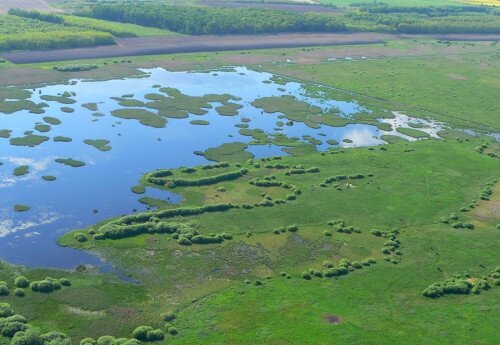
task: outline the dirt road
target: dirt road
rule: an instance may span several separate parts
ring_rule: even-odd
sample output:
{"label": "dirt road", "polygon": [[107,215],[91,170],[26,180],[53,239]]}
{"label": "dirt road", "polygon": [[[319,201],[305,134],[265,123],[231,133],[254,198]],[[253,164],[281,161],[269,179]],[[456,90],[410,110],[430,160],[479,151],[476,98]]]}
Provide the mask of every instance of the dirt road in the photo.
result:
{"label": "dirt road", "polygon": [[241,35],[225,35],[189,36],[173,37],[169,36],[128,38],[116,39],[117,45],[58,50],[22,52],[5,53],[0,56],[17,64],[61,61],[99,58],[110,58],[114,57],[181,53],[223,51],[278,48],[349,45],[371,44],[382,43],[389,39],[401,38],[414,39],[420,37],[430,37],[443,40],[500,40],[500,35],[431,35],[421,36],[397,34],[365,33],[295,33],[291,34]]}
{"label": "dirt road", "polygon": [[53,11],[54,10],[46,1],[42,0],[0,0],[0,13],[6,13],[9,9],[14,8],[18,8],[28,10]]}

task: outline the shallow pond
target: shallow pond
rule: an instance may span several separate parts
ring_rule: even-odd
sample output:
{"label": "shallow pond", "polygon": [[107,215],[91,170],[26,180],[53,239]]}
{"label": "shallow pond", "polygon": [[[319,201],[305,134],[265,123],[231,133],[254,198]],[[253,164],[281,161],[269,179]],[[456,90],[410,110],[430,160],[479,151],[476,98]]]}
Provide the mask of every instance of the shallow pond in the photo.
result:
{"label": "shallow pond", "polygon": [[[32,130],[46,115],[61,120],[61,125],[52,125],[50,132],[33,134],[47,135],[52,139],[34,147],[12,146],[7,138],[0,140],[0,189],[0,257],[12,263],[38,267],[73,268],[80,264],[100,265],[104,270],[111,269],[91,254],[57,246],[56,241],[64,232],[85,227],[108,218],[146,209],[138,200],[145,196],[177,202],[181,200],[176,194],[147,188],[146,194],[136,195],[129,189],[137,184],[142,174],[160,168],[174,168],[208,163],[205,158],[193,153],[228,142],[249,142],[252,137],[240,135],[237,125],[244,118],[250,119],[249,128],[274,133],[277,121],[287,121],[277,113],[265,113],[249,104],[257,98],[273,96],[290,95],[326,110],[332,107],[339,108],[344,117],[366,110],[354,102],[319,99],[309,96],[302,84],[291,82],[281,85],[271,82],[271,74],[239,68],[214,72],[169,72],[159,68],[146,70],[147,77],[104,81],[73,81],[68,85],[52,85],[34,89],[30,99],[38,104],[44,95],[60,95],[66,92],[74,93],[75,104],[62,104],[56,101],[43,101],[48,104],[44,114],[32,114],[25,110],[8,115],[0,113],[0,129],[12,130],[12,137],[22,137],[24,132]],[[143,101],[146,94],[159,92],[156,85],[172,87],[189,96],[202,96],[206,94],[229,94],[242,98],[234,102],[243,106],[236,116],[220,116],[213,107],[204,116],[194,115],[181,119],[169,119],[165,128],[155,128],[142,125],[136,120],[119,119],[110,115],[111,111],[121,107],[111,98],[133,93],[133,99]],[[341,127],[320,126],[314,129],[296,121],[293,126],[282,126],[280,132],[290,137],[310,136],[322,141],[317,150],[328,149],[327,139],[336,140],[339,147],[366,146],[382,144],[381,135],[387,134],[404,136],[395,131],[385,132],[372,125],[352,124]],[[256,158],[284,154],[282,148],[274,145],[258,145],[247,148]],[[107,139],[112,150],[104,152],[84,143],[84,139]],[[77,168],[56,163],[53,159],[69,157],[85,162],[85,166]],[[424,125],[422,130],[435,137],[438,124],[422,120],[411,120]],[[407,126],[411,119],[401,114],[396,114],[396,118],[384,121],[396,126]],[[13,176],[13,169],[23,165],[30,166],[30,172],[23,176]],[[98,117],[91,115],[96,112],[81,106],[86,103],[97,103],[98,109],[104,116]],[[14,212],[13,206],[17,204],[29,205],[31,209],[26,212]],[[72,141],[67,143],[52,141],[55,136],[71,137]],[[195,119],[207,120],[209,125],[194,125],[189,122]],[[57,177],[56,181],[46,182],[40,177],[49,175]],[[74,112],[69,113],[61,110],[64,106],[74,108]]]}

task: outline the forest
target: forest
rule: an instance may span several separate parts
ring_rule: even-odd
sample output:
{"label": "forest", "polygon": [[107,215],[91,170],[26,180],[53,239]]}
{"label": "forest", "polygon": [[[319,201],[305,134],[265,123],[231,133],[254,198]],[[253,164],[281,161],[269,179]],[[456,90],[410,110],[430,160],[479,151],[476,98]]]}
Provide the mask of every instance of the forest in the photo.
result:
{"label": "forest", "polygon": [[119,22],[130,23],[171,30],[180,33],[193,35],[214,34],[241,34],[283,32],[329,32],[352,31],[396,32],[407,33],[500,33],[500,18],[497,11],[493,7],[483,6],[404,7],[400,6],[391,6],[380,3],[369,4],[363,3],[349,9],[342,13],[302,13],[277,10],[217,8],[190,6],[172,6],[148,3],[140,7],[128,4],[99,3],[77,11],[77,15]]}

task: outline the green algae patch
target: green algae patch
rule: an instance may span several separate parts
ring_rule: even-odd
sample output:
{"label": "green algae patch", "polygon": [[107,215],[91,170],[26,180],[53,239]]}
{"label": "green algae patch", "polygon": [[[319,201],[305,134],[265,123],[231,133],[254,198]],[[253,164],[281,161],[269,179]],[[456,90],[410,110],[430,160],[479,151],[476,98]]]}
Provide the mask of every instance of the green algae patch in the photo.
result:
{"label": "green algae patch", "polygon": [[243,107],[242,105],[230,102],[216,108],[216,111],[220,114],[218,115],[229,116],[234,116],[238,115],[238,110]]}
{"label": "green algae patch", "polygon": [[62,107],[59,109],[63,112],[68,113],[73,113],[75,110],[73,108],[67,107]]}
{"label": "green algae patch", "polygon": [[26,205],[20,204],[15,204],[13,208],[15,212],[25,212],[30,210],[32,208]]}
{"label": "green algae patch", "polygon": [[0,138],[4,138],[6,139],[10,138],[11,134],[11,132],[13,131],[9,130],[3,129],[5,130],[0,130]]}
{"label": "green algae patch", "polygon": [[71,142],[72,140],[73,139],[68,137],[62,136],[57,136],[53,138],[53,141],[56,142]]}
{"label": "green algae patch", "polygon": [[142,124],[148,126],[158,128],[162,128],[166,126],[167,120],[164,118],[156,114],[146,110],[140,109],[119,109],[111,111],[111,114],[116,117],[124,119],[133,119],[137,120]]}
{"label": "green algae patch", "polygon": [[0,113],[9,114],[15,113],[23,110],[27,110],[33,113],[42,113],[44,112],[43,108],[44,104],[37,104],[29,100],[0,100]]}
{"label": "green algae patch", "polygon": [[39,145],[48,140],[50,139],[48,138],[50,137],[37,135],[29,134],[23,137],[10,138],[10,144],[16,146],[25,146],[34,147]]}
{"label": "green algae patch", "polygon": [[431,136],[427,133],[413,128],[405,128],[399,127],[401,128],[397,128],[396,131],[403,134],[417,139],[426,138],[430,137]]}
{"label": "green algae patch", "polygon": [[109,140],[101,139],[94,139],[96,140],[90,139],[85,139],[84,142],[86,144],[92,146],[101,151],[107,151],[111,150],[111,146],[107,145],[111,142]]}
{"label": "green algae patch", "polygon": [[139,185],[131,187],[131,191],[136,194],[143,194],[147,191],[146,190],[144,186],[140,186]]}
{"label": "green algae patch", "polygon": [[43,121],[51,125],[60,125],[62,123],[59,119],[54,117],[46,116],[47,117],[43,117]]}
{"label": "green algae patch", "polygon": [[98,110],[98,106],[97,103],[86,103],[82,104],[82,106],[83,107],[91,111],[95,111],[94,112]]}
{"label": "green algae patch", "polygon": [[51,129],[50,125],[44,124],[39,124],[35,125],[35,130],[40,131],[38,132],[44,133],[49,132]]}
{"label": "green algae patch", "polygon": [[48,101],[52,101],[57,102],[63,104],[73,104],[77,102],[75,100],[64,96],[70,96],[70,94],[69,94],[62,96],[42,95],[40,98],[43,100]]}
{"label": "green algae patch", "polygon": [[328,144],[334,146],[332,145],[337,145],[339,144],[338,141],[337,141],[333,139],[328,139],[327,142]]}
{"label": "green algae patch", "polygon": [[70,158],[64,158],[66,159],[60,158],[56,159],[55,158],[55,162],[66,165],[72,167],[81,167],[85,166],[85,163],[81,161]]}
{"label": "green algae patch", "polygon": [[409,141],[405,139],[398,136],[392,135],[383,135],[379,138],[390,144],[404,143]]}
{"label": "green algae patch", "polygon": [[239,141],[234,143],[226,143],[214,148],[210,148],[205,151],[201,153],[205,158],[212,161],[221,162],[241,162],[245,161],[254,157],[252,153],[246,151],[248,145]]}
{"label": "green algae patch", "polygon": [[55,176],[49,175],[44,175],[46,176],[42,176],[42,179],[45,181],[52,182],[56,180],[57,178]]}
{"label": "green algae patch", "polygon": [[190,124],[197,125],[209,125],[210,123],[209,121],[203,120],[194,120],[190,121]]}
{"label": "green algae patch", "polygon": [[22,166],[16,167],[13,172],[13,175],[16,176],[23,176],[28,174],[29,172],[29,166],[24,165]]}
{"label": "green algae patch", "polygon": [[124,99],[126,100],[122,100],[118,103],[120,106],[127,107],[144,107],[145,105],[145,103],[141,101],[133,99]]}

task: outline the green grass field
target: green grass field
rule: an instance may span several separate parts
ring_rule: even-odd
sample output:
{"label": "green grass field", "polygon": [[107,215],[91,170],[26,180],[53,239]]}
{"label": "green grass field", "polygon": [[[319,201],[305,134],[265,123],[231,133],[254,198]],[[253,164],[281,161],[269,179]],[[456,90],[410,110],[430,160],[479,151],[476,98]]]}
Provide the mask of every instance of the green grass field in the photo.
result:
{"label": "green grass field", "polygon": [[491,115],[500,111],[496,95],[500,92],[500,79],[498,53],[487,54],[458,55],[448,56],[441,55],[413,58],[409,57],[399,58],[390,58],[343,60],[311,65],[285,65],[266,67],[269,71],[354,92],[391,103],[393,109],[406,110],[410,113],[426,115],[450,124],[467,128],[479,128],[484,125],[488,130],[499,131],[498,119]]}

